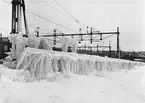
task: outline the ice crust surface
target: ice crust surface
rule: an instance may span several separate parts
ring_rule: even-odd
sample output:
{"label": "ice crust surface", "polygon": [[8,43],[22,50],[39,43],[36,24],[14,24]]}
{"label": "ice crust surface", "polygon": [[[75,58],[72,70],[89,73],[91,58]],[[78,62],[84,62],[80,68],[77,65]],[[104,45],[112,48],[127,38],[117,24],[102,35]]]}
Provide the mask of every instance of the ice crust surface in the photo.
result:
{"label": "ice crust surface", "polygon": [[128,70],[124,70],[112,72],[107,72],[99,73],[96,75],[80,75],[72,73],[57,73],[49,75],[49,79],[45,79],[33,81],[24,81],[31,75],[27,74],[23,74],[23,70],[16,70],[8,69],[7,67],[3,66],[0,65],[0,103],[87,103],[91,102],[92,103],[144,103],[145,101],[145,66],[141,67],[135,67],[134,69]]}
{"label": "ice crust surface", "polygon": [[83,75],[87,75],[103,71],[119,71],[123,69],[131,69],[135,67],[136,66],[143,65],[143,63],[136,62],[118,59],[114,59],[105,57],[94,56],[79,54],[74,53],[70,53],[54,51],[44,50],[32,48],[25,48],[24,52],[22,52],[22,53],[19,60],[18,61],[16,69],[24,69],[24,71],[29,71],[32,76],[37,78],[38,79],[44,79],[48,77],[50,73],[55,73],[59,72],[64,73],[73,73]]}

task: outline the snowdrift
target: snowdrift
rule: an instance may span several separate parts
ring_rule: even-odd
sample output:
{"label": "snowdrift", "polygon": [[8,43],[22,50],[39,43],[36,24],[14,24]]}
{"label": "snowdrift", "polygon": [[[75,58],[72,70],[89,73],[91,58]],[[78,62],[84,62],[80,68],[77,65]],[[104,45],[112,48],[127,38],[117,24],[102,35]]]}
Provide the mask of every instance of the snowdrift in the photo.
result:
{"label": "snowdrift", "polygon": [[56,51],[52,51],[39,49],[31,48],[27,47],[29,48],[25,48],[24,52],[21,54],[17,64],[16,69],[24,69],[25,71],[29,71],[33,77],[37,77],[39,79],[44,79],[48,77],[49,75],[49,74],[58,72],[67,73],[73,73],[77,74],[86,75],[93,73],[96,73],[102,71],[117,71],[123,69],[130,69],[134,67],[135,66],[142,65],[142,63],[135,62],[124,60],[115,59],[107,58],[96,56],[85,55],[73,53],[60,52]]}

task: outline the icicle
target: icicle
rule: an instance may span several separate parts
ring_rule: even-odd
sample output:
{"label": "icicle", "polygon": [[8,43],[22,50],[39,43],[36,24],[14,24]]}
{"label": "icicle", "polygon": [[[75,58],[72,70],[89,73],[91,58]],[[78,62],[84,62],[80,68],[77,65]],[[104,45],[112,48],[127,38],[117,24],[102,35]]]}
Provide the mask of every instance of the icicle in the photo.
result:
{"label": "icicle", "polygon": [[77,74],[83,75],[87,75],[93,73],[93,72],[110,71],[117,71],[121,69],[126,69],[133,68],[131,67],[137,65],[141,65],[140,63],[136,63],[136,62],[122,60],[106,58],[101,57],[97,56],[91,56],[83,55],[72,53],[57,52],[55,51],[42,50],[33,48],[26,48],[22,54],[21,55],[18,62],[17,69],[25,69],[25,70],[30,72],[33,78],[34,77],[35,77],[39,79],[43,79],[49,77],[52,73],[63,72],[71,72]]}

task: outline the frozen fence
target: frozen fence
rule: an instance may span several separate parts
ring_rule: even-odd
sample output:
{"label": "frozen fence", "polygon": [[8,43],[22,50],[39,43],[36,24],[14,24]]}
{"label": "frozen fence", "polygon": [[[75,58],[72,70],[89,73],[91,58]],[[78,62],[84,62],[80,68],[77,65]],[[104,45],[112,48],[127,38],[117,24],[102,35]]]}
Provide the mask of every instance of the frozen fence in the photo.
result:
{"label": "frozen fence", "polygon": [[62,72],[69,72],[83,75],[87,75],[91,73],[95,73],[101,71],[114,71],[124,69],[130,69],[136,66],[142,65],[142,63],[124,60],[108,58],[106,56],[105,58],[103,57],[87,55],[72,53],[61,52],[55,51],[51,51],[39,49],[31,48],[26,48],[22,53],[18,61],[17,67],[15,68],[20,69],[22,69],[30,71],[31,74],[36,77],[40,79],[47,78],[49,75],[49,73]]}

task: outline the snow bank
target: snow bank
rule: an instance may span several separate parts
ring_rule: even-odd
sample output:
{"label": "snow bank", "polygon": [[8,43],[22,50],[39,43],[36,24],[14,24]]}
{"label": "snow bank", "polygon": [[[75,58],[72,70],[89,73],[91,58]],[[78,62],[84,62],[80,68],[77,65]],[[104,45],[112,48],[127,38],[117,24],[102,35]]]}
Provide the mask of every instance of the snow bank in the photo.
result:
{"label": "snow bank", "polygon": [[123,70],[120,72],[108,72],[108,76],[106,77],[100,77],[92,75],[90,76],[72,74],[67,77],[66,76],[68,75],[61,75],[66,73],[61,73],[55,77],[58,79],[62,78],[62,79],[55,82],[50,82],[43,80],[38,81],[40,82],[29,82],[29,83],[14,81],[14,79],[18,76],[17,74],[22,70],[14,70],[8,69],[5,67],[1,67],[0,65],[0,68],[2,75],[0,83],[0,103],[144,103],[145,101],[145,84],[145,77],[145,67],[133,69],[134,70]]}
{"label": "snow bank", "polygon": [[26,71],[28,70],[31,74],[33,77],[37,77],[39,79],[43,79],[48,77],[50,73],[55,73],[60,72],[65,73],[69,73],[69,72],[77,74],[86,75],[102,71],[118,71],[122,69],[130,69],[134,67],[135,66],[143,64],[141,63],[124,60],[115,59],[99,57],[100,56],[93,56],[80,54],[72,53],[61,52],[53,51],[43,50],[32,48],[26,48],[22,53],[19,60],[18,61],[16,69],[23,69]]}

